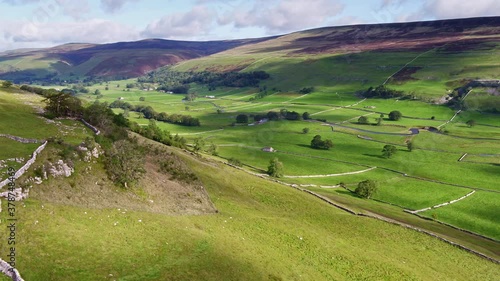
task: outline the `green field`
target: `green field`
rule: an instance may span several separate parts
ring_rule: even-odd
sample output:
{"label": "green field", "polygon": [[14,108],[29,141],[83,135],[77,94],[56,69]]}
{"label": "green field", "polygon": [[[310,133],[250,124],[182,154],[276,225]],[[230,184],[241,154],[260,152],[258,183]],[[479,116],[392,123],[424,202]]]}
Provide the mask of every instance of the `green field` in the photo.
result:
{"label": "green field", "polygon": [[[136,89],[122,91],[127,81],[109,82],[109,90],[105,90],[103,85],[90,88],[91,92],[97,88],[105,95],[99,100],[110,102],[120,98],[133,104],[149,105],[159,112],[187,114],[199,118],[202,125],[198,127],[188,127],[158,122],[159,127],[183,136],[191,143],[197,138],[205,139],[206,147],[213,143],[218,146],[219,156],[226,159],[235,158],[241,161],[247,168],[264,174],[271,158],[277,157],[285,166],[284,174],[296,178],[283,178],[287,182],[308,185],[319,185],[332,186],[344,181],[354,186],[360,181],[371,177],[379,182],[379,192],[375,199],[412,209],[424,208],[458,198],[475,188],[498,191],[494,178],[496,168],[490,165],[496,161],[480,155],[494,153],[500,144],[500,129],[495,126],[500,120],[496,115],[486,115],[473,111],[464,111],[443,128],[447,134],[435,134],[422,129],[418,135],[410,136],[410,128],[439,127],[452,117],[455,111],[444,105],[437,105],[420,100],[376,99],[363,100],[352,95],[356,83],[350,83],[317,87],[312,94],[302,95],[295,92],[277,92],[249,103],[255,89],[222,88],[210,91],[203,85],[192,84],[191,92],[198,92],[200,97],[193,102],[181,102],[183,96]],[[320,122],[292,121],[273,121],[254,126],[231,126],[238,114],[249,114],[252,121],[252,115],[281,110],[309,112],[312,118],[326,119],[330,123],[334,123],[333,128]],[[328,151],[315,150],[308,147],[312,138],[316,133],[333,141],[335,147]],[[384,144],[397,144],[399,152],[391,159],[383,159],[380,152]],[[374,171],[342,176],[301,178],[296,176],[328,175],[362,171],[368,167],[380,167]],[[382,126],[358,125],[356,120],[362,115],[367,117],[370,123],[375,124],[381,113],[385,114]],[[399,121],[388,121],[388,113],[394,110],[402,111],[404,117]],[[132,112],[129,119],[146,126],[149,121]],[[387,168],[425,179],[404,179],[398,174],[386,171]],[[273,154],[262,152],[261,148],[268,146],[279,150]],[[456,161],[466,152],[472,163]],[[324,60],[339,63],[342,59],[323,57],[313,64]],[[406,141],[412,141],[415,148],[412,152],[406,151]],[[430,182],[425,180],[461,185],[467,188],[462,188]],[[478,124],[470,129],[465,122],[472,119]],[[263,67],[269,67],[275,59],[262,61]],[[416,54],[395,56],[402,61]],[[268,88],[280,86],[271,81],[266,81]],[[371,56],[369,62],[376,65],[381,62]],[[314,84],[305,79],[300,82],[305,86]],[[354,60],[358,62],[368,57],[354,56]],[[178,67],[183,69],[192,63],[187,61]],[[96,97],[88,94],[85,99],[92,101]],[[303,135],[302,129],[307,127],[311,131]],[[204,95],[214,95],[215,99],[206,99]],[[200,59],[208,63],[212,57]],[[429,64],[428,58],[418,58]],[[138,97],[145,97],[146,101],[140,102]],[[217,113],[217,108],[221,108],[223,112]],[[288,72],[279,75],[290,76]],[[483,234],[480,228],[473,228]],[[281,67],[279,71],[289,71]],[[379,76],[388,74],[382,71]],[[302,60],[297,58],[296,64]]]}
{"label": "green field", "polygon": [[495,239],[500,240],[500,233],[498,227],[498,214],[500,210],[500,194],[496,193],[489,193],[480,191],[465,199],[456,203],[436,209],[424,212],[421,214],[428,217],[435,215],[438,220],[446,222],[461,228],[484,234]]}
{"label": "green field", "polygon": [[[421,130],[419,135],[410,136],[409,128],[438,127],[453,116],[454,111],[447,107],[414,100],[383,100],[371,99],[363,101],[345,92],[338,93],[335,88],[319,88],[311,94],[277,93],[249,103],[252,89],[223,88],[208,92],[200,85],[191,85],[196,91],[215,96],[215,99],[199,98],[193,102],[185,103],[179,100],[183,96],[133,90],[125,93],[117,89],[101,90],[105,96],[101,100],[110,102],[120,97],[132,103],[150,105],[159,112],[188,114],[200,118],[201,127],[186,127],[158,122],[160,127],[185,137],[191,142],[196,138],[204,139],[207,147],[212,143],[218,146],[219,155],[225,159],[236,158],[252,170],[264,173],[270,160],[275,157],[284,163],[286,176],[308,176],[346,173],[364,170],[368,167],[379,167],[383,169],[353,175],[304,178],[284,178],[290,183],[332,186],[342,181],[355,186],[357,182],[370,177],[380,182],[380,190],[375,199],[413,209],[423,208],[458,198],[472,189],[498,190],[493,180],[495,168],[489,165],[491,160],[475,161],[486,164],[457,162],[463,153],[468,153],[473,160],[498,148],[499,142],[495,140],[500,132],[498,128],[481,124],[497,124],[499,118],[493,115],[486,117],[476,112],[463,111],[453,122],[446,125],[447,134],[437,134]],[[283,109],[301,113],[310,112],[312,118],[326,119],[329,123],[340,123],[342,127],[333,125],[333,129],[318,122],[292,121],[273,121],[254,126],[231,126],[237,114],[259,114]],[[329,151],[314,150],[307,147],[316,133],[334,141],[334,148]],[[465,186],[465,189],[416,179],[402,179],[398,174],[382,171],[386,168],[426,179]],[[380,151],[384,144],[397,144],[399,151],[392,159],[382,159]],[[372,124],[381,112],[385,114],[382,126],[359,125],[356,120],[362,115],[367,116]],[[400,110],[405,117],[399,121],[391,121],[386,118],[391,110]],[[144,125],[149,124],[147,120],[132,112],[130,119]],[[467,118],[476,118],[479,125],[470,128],[464,124]],[[273,154],[262,152],[261,148],[271,146],[279,151]],[[415,150],[411,152],[406,151],[406,141],[413,141]],[[303,135],[302,129],[307,127],[311,131]],[[216,106],[224,109],[219,115],[216,111]],[[138,102],[140,96],[146,97],[146,101]],[[354,107],[339,108],[357,103]],[[475,138],[488,138],[491,140],[479,140]],[[110,82],[117,85],[123,82]]]}

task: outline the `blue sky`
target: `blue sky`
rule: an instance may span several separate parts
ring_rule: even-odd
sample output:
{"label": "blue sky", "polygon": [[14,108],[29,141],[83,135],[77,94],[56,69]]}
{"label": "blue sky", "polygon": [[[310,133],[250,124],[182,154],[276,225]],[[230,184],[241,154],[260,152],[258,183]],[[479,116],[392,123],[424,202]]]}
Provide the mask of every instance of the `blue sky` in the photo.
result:
{"label": "blue sky", "polygon": [[138,40],[148,38],[159,38],[183,40],[213,40],[258,37],[281,34],[318,27],[368,23],[403,22],[412,21],[500,15],[500,0],[477,0],[473,1],[455,0],[222,0],[187,0],[181,1],[165,0],[161,1],[149,0],[0,0],[0,51],[9,49],[47,47],[72,42],[101,43]]}

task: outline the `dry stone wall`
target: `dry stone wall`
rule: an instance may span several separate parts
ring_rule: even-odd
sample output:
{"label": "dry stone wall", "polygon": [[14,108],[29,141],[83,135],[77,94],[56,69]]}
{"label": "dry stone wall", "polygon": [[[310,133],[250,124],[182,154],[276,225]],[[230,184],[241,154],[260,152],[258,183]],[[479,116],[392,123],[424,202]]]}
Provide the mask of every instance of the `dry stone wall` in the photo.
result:
{"label": "dry stone wall", "polygon": [[36,139],[32,139],[24,138],[7,134],[0,134],[0,137],[3,137],[11,139],[18,142],[27,144],[30,143],[40,143],[41,141]]}
{"label": "dry stone wall", "polygon": [[[13,179],[17,179],[23,175],[31,166],[36,160],[37,155],[42,152],[45,148],[47,144],[46,140],[42,145],[37,148],[32,155],[32,156],[15,174]],[[9,183],[10,179],[5,179],[4,181],[0,182],[0,188],[2,188]]]}
{"label": "dry stone wall", "polygon": [[10,264],[1,259],[0,260],[0,271],[5,275],[12,279],[14,281],[24,281],[17,269],[13,268]]}
{"label": "dry stone wall", "polygon": [[86,121],[84,119],[80,119],[81,122],[90,129],[97,135],[101,134],[100,133],[100,129],[99,131],[97,128],[90,124]]}

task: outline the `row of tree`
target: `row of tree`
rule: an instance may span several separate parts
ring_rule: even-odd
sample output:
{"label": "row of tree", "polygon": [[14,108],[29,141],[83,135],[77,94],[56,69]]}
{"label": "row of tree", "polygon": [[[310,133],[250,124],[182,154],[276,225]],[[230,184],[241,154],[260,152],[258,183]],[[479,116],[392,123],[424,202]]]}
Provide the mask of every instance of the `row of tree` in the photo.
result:
{"label": "row of tree", "polygon": [[242,72],[237,72],[233,71],[229,72],[211,72],[207,71],[199,72],[179,72],[173,71],[168,67],[164,67],[149,73],[142,77],[138,78],[138,82],[160,83],[159,90],[170,91],[174,93],[180,93],[185,94],[188,92],[190,83],[195,83],[207,85],[210,90],[214,90],[218,87],[258,87],[260,82],[260,81],[268,79],[270,75],[264,71]]}
{"label": "row of tree", "polygon": [[400,91],[398,91],[388,88],[384,85],[380,85],[375,88],[371,87],[369,87],[366,91],[362,92],[362,95],[366,98],[381,98],[386,99],[405,96],[404,92]]}
{"label": "row of tree", "polygon": [[[306,120],[310,119],[310,115],[307,111],[302,114],[294,111],[287,111],[285,108],[279,111],[281,112],[270,111],[266,114],[254,114],[253,117],[256,122],[260,121],[264,119],[267,119],[271,121],[277,121],[283,119],[294,121]],[[248,123],[251,115],[243,114],[239,114],[236,118],[236,123]]]}
{"label": "row of tree", "polygon": [[109,105],[110,108],[120,108],[126,110],[132,111],[139,112],[143,114],[144,118],[149,119],[175,124],[186,126],[200,126],[200,122],[198,118],[195,118],[189,115],[172,114],[168,114],[165,112],[157,113],[151,106],[139,105],[133,105],[127,102],[120,100],[116,100]]}

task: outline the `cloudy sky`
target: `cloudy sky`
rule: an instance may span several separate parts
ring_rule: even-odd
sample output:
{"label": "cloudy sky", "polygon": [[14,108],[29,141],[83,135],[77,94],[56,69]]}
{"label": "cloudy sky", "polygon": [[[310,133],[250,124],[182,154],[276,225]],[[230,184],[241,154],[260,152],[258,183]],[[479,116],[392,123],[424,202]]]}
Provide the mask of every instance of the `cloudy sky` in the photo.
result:
{"label": "cloudy sky", "polygon": [[456,0],[184,0],[180,1],[166,0],[0,0],[0,51],[21,48],[47,47],[72,42],[105,43],[109,42],[137,40],[147,38],[161,38],[183,40],[211,40],[259,37],[318,27],[366,23],[402,22],[410,21],[427,20],[500,15],[500,0],[476,0],[472,1]]}

